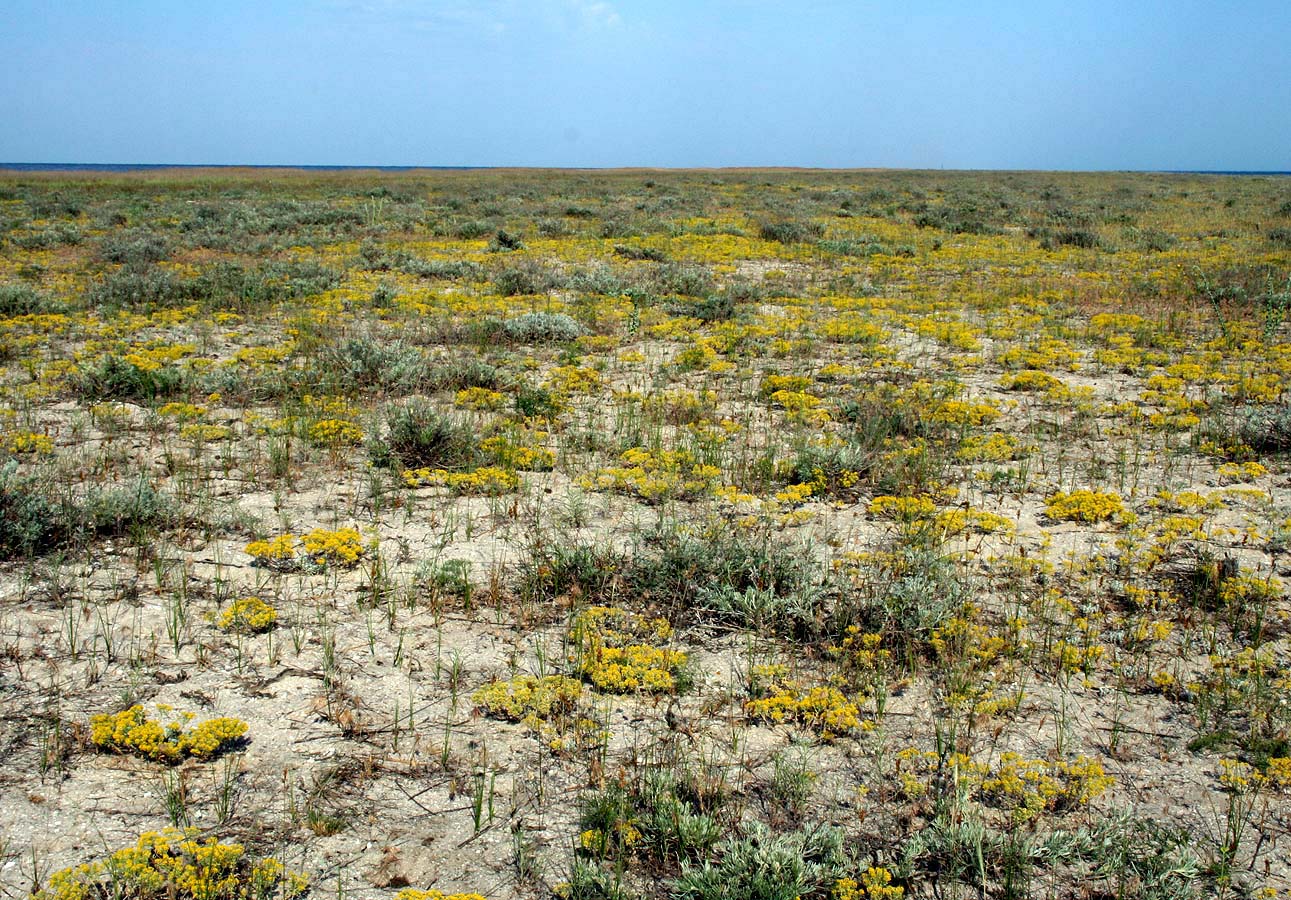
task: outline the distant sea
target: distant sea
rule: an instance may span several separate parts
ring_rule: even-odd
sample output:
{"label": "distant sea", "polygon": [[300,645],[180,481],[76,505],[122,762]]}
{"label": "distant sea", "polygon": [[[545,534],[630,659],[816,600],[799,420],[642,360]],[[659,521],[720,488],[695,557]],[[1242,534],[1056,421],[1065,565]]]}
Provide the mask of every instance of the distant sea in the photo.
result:
{"label": "distant sea", "polygon": [[[0,170],[20,171],[121,172],[150,171],[172,169],[287,169],[307,171],[337,171],[370,170],[392,172],[403,172],[421,170],[460,171],[483,170],[505,167],[487,166],[466,166],[310,165],[248,165],[139,163],[121,164],[83,163],[26,163],[0,162]],[[1104,170],[1110,172],[1120,171],[1144,174],[1216,175],[1231,176],[1291,176],[1291,171],[1268,170]],[[547,168],[585,169],[586,167],[558,167]],[[1102,170],[1073,170],[1094,173]],[[741,167],[740,168],[758,168],[757,166]],[[519,167],[524,168],[544,168],[540,167]]]}
{"label": "distant sea", "polygon": [[0,162],[0,170],[35,171],[129,172],[174,169],[287,169],[311,171],[375,170],[396,172],[413,171],[421,169],[440,170],[468,170],[494,168],[471,166],[364,166],[342,165],[287,165],[159,164],[44,163],[10,163]]}
{"label": "distant sea", "polygon": [[1261,170],[1252,170],[1248,171],[1238,170],[1233,171],[1211,170],[1162,170],[1157,174],[1191,174],[1214,175],[1251,176],[1286,176],[1291,175],[1291,171]]}

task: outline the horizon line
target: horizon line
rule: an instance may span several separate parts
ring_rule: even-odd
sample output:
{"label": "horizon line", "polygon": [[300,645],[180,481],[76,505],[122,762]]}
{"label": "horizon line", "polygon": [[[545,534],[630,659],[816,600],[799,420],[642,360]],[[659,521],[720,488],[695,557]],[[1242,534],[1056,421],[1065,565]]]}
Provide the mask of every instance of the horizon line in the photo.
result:
{"label": "horizon line", "polygon": [[845,167],[780,165],[658,166],[640,165],[606,166],[515,165],[310,164],[302,163],[188,163],[0,162],[0,172],[87,172],[128,173],[134,171],[237,169],[291,171],[374,171],[383,172],[452,171],[584,172],[624,173],[629,172],[887,172],[1131,174],[1212,175],[1245,176],[1290,176],[1291,169],[1110,168],[1070,169],[1053,168],[955,167],[853,166]]}

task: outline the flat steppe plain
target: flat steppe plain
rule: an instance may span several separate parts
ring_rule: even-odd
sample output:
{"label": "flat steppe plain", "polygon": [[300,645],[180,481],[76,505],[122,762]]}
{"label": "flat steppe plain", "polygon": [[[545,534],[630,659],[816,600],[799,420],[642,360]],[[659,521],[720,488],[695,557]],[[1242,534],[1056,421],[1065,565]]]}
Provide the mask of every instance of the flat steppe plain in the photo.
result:
{"label": "flat steppe plain", "polygon": [[1291,511],[1285,451],[1291,446],[1291,179],[1130,174],[763,171],[0,173],[0,893],[10,897],[393,896],[773,898],[1282,896],[1291,892],[1291,655],[1286,588]]}

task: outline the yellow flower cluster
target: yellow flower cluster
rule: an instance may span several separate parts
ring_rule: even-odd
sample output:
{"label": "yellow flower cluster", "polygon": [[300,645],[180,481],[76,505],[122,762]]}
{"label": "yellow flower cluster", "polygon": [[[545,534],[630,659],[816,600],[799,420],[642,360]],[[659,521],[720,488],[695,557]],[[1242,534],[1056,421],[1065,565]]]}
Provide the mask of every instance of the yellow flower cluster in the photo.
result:
{"label": "yellow flower cluster", "polygon": [[1014,436],[998,432],[994,432],[988,435],[971,435],[964,439],[956,453],[960,460],[972,462],[1004,462],[1016,459],[1025,454],[1029,448],[1024,447]]}
{"label": "yellow flower cluster", "polygon": [[158,370],[164,365],[176,362],[180,359],[196,352],[196,346],[191,344],[169,344],[162,342],[150,342],[144,345],[136,345],[123,357],[124,361],[145,372]]}
{"label": "yellow flower cluster", "polygon": [[157,410],[159,415],[170,418],[174,418],[186,421],[192,421],[200,418],[208,412],[206,407],[186,402],[167,402]]}
{"label": "yellow flower cluster", "polygon": [[468,472],[450,472],[442,469],[434,470],[425,467],[403,471],[403,478],[408,487],[431,486],[444,486],[456,495],[474,495],[497,496],[519,490],[520,480],[516,472],[496,466],[487,466]]}
{"label": "yellow flower cluster", "polygon": [[[1185,540],[1203,541],[1207,539],[1207,531],[1204,527],[1204,519],[1199,516],[1175,514],[1166,516],[1149,527],[1134,527],[1128,533],[1117,540],[1115,546],[1121,557],[1121,566],[1128,572],[1148,574],[1157,566],[1171,558],[1178,544]],[[1141,589],[1127,585],[1127,593],[1136,594]],[[1170,496],[1178,499],[1187,494],[1198,496],[1190,492],[1181,492]]]}
{"label": "yellow flower cluster", "polygon": [[676,689],[678,675],[687,662],[686,653],[642,641],[665,641],[671,636],[671,628],[663,618],[650,620],[613,607],[591,607],[578,615],[571,624],[576,666],[581,675],[599,689],[612,693],[651,692],[670,692]]}
{"label": "yellow flower cluster", "polygon": [[1066,386],[1062,380],[1041,370],[1031,369],[1025,369],[1014,374],[1005,374],[1000,380],[1000,386],[1006,390],[1032,392],[1046,392]]}
{"label": "yellow flower cluster", "polygon": [[621,466],[605,468],[580,480],[581,486],[593,490],[611,490],[634,495],[648,502],[656,502],[666,499],[686,499],[712,494],[717,487],[721,471],[716,467],[698,462],[694,454],[687,450],[670,451],[666,450],[653,451],[638,447],[624,452],[620,458]]}
{"label": "yellow flower cluster", "polygon": [[1230,462],[1221,464],[1217,471],[1222,483],[1248,482],[1268,474],[1268,469],[1260,463],[1253,461],[1245,462]]}
{"label": "yellow flower cluster", "polygon": [[726,364],[710,341],[706,339],[698,339],[690,346],[678,353],[674,359],[674,364],[684,371],[703,369],[715,370]]}
{"label": "yellow flower cluster", "polygon": [[1279,672],[1276,662],[1267,647],[1261,648],[1246,647],[1229,656],[1214,654],[1210,655],[1209,662],[1212,668],[1208,681],[1201,682],[1199,686],[1225,688],[1233,693],[1232,700],[1240,697],[1239,691],[1244,688],[1253,688],[1268,681]]}
{"label": "yellow flower cluster", "polygon": [[581,672],[599,689],[614,693],[649,692],[671,692],[676,686],[675,671],[684,665],[687,659],[685,652],[637,644],[631,644],[621,647],[601,647],[584,660]]}
{"label": "yellow flower cluster", "polygon": [[767,696],[749,701],[745,710],[752,719],[778,724],[799,723],[817,731],[824,740],[830,740],[836,736],[850,734],[863,727],[859,707],[836,688],[828,686],[815,686],[804,691],[791,684],[778,686]]}
{"label": "yellow flower cluster", "polygon": [[1137,623],[1130,633],[1130,645],[1135,646],[1142,646],[1166,640],[1174,630],[1174,623],[1167,620],[1148,620],[1144,619]]}
{"label": "yellow flower cluster", "polygon": [[551,372],[547,384],[548,388],[559,400],[576,393],[592,393],[600,389],[602,379],[599,372],[591,368],[572,365],[555,367]]}
{"label": "yellow flower cluster", "polygon": [[[870,726],[862,722],[859,706],[836,687],[820,685],[804,689],[787,677],[787,668],[782,665],[756,666],[752,673],[751,691],[754,695],[745,705],[745,713],[754,720],[776,724],[800,724],[815,731],[826,741]],[[877,655],[877,644],[866,637],[860,641],[860,647],[848,646],[849,651],[873,654],[870,659],[874,664],[887,659]]]}
{"label": "yellow flower cluster", "polygon": [[[192,713],[180,713],[176,719],[164,724],[149,717],[142,706],[136,705],[115,714],[100,714],[91,717],[91,742],[100,749],[132,753],[159,761],[174,763],[188,757],[203,759],[216,755],[238,741],[248,730],[247,723],[235,718],[221,717],[205,721],[190,729],[186,726],[192,718]],[[172,711],[168,706],[158,705],[158,711],[164,713]]]}
{"label": "yellow flower cluster", "polygon": [[1196,512],[1219,509],[1224,505],[1219,491],[1206,496],[1198,491],[1185,490],[1172,492],[1167,490],[1160,490],[1148,503],[1152,506],[1180,512]]}
{"label": "yellow flower cluster", "polygon": [[395,895],[394,900],[487,900],[483,895],[476,893],[463,893],[447,894],[435,889],[426,890],[411,888],[404,888]]}
{"label": "yellow flower cluster", "polygon": [[367,549],[359,532],[353,528],[342,528],[337,530],[315,529],[301,539],[304,551],[311,561],[318,565],[334,565],[342,567],[350,567],[356,565]]}
{"label": "yellow flower cluster", "polygon": [[769,399],[775,406],[790,412],[799,412],[814,409],[822,405],[824,401],[820,398],[808,393],[781,389],[771,394]]}
{"label": "yellow flower cluster", "polygon": [[1241,378],[1229,387],[1227,394],[1245,401],[1255,403],[1277,403],[1281,398],[1284,390],[1282,378],[1278,374],[1267,373],[1265,374]]}
{"label": "yellow flower cluster", "polygon": [[831,341],[873,346],[881,343],[890,335],[883,327],[857,313],[846,313],[829,319],[820,328],[821,335]]}
{"label": "yellow flower cluster", "polygon": [[1291,757],[1274,757],[1269,759],[1264,773],[1266,781],[1269,785],[1281,790],[1291,789]]}
{"label": "yellow flower cluster", "polygon": [[999,409],[989,402],[976,402],[957,400],[947,400],[933,408],[928,415],[929,420],[935,423],[957,426],[980,426],[995,421],[1000,415]]}
{"label": "yellow flower cluster", "polygon": [[290,341],[281,344],[272,346],[257,346],[241,348],[234,354],[234,358],[237,362],[254,369],[264,368],[287,359],[295,351],[295,343]]}
{"label": "yellow flower cluster", "polygon": [[936,505],[932,499],[926,496],[914,497],[900,497],[884,495],[874,498],[869,505],[871,515],[903,522],[911,522],[921,519],[931,518],[936,512]]}
{"label": "yellow flower cluster", "polygon": [[1220,584],[1218,598],[1222,604],[1232,607],[1238,607],[1253,603],[1269,603],[1282,597],[1282,585],[1280,580],[1272,576],[1261,578],[1251,575],[1240,575],[1233,578],[1226,579]]}
{"label": "yellow flower cluster", "polygon": [[801,391],[777,390],[769,398],[773,405],[784,410],[789,421],[815,425],[821,425],[830,421],[831,417],[828,411],[822,408],[824,401],[818,397]]}
{"label": "yellow flower cluster", "polygon": [[320,447],[337,448],[356,445],[364,439],[364,432],[361,426],[354,422],[347,419],[329,418],[318,420],[310,425],[307,432],[309,440]]}
{"label": "yellow flower cluster", "polygon": [[480,442],[480,451],[492,460],[496,466],[507,470],[530,471],[550,471],[555,463],[555,454],[546,448],[525,445],[507,436],[501,435],[493,435]]}
{"label": "yellow flower cluster", "polygon": [[315,396],[307,394],[302,397],[302,402],[310,418],[317,419],[341,419],[352,420],[358,415],[358,411],[354,404],[342,396]]}
{"label": "yellow flower cluster", "polygon": [[781,391],[790,392],[805,392],[812,386],[812,380],[806,376],[769,374],[764,377],[759,387],[759,396],[768,400]]}
{"label": "yellow flower cluster", "polygon": [[368,548],[358,531],[353,528],[344,528],[336,530],[316,529],[299,539],[299,549],[303,551],[303,559],[297,556],[297,538],[290,534],[284,534],[267,541],[254,541],[245,546],[245,552],[254,558],[258,564],[281,569],[293,568],[303,561],[319,566],[331,566],[350,567],[356,565]]}
{"label": "yellow flower cluster", "polygon": [[997,361],[1006,368],[1019,368],[1044,370],[1058,367],[1075,368],[1079,359],[1079,354],[1064,340],[1053,338],[1044,338],[1030,346],[1013,346],[997,355]]}
{"label": "yellow flower cluster", "polygon": [[1058,671],[1070,674],[1089,671],[1093,664],[1105,654],[1105,648],[1097,644],[1075,644],[1061,639],[1056,641],[1050,649],[1050,655]]}
{"label": "yellow flower cluster", "polygon": [[248,856],[242,844],[221,844],[213,838],[201,840],[196,827],[182,831],[169,827],[161,832],[144,832],[134,846],[119,850],[101,860],[65,869],[51,875],[45,888],[33,894],[31,900],[93,900],[97,898],[128,898],[132,900],[262,900],[271,896],[287,900],[304,894],[309,884],[305,874],[288,870],[274,857],[255,859]]}
{"label": "yellow flower cluster", "polygon": [[862,632],[859,626],[853,625],[847,628],[846,635],[839,645],[829,646],[829,653],[838,659],[843,672],[853,684],[873,685],[878,681],[884,679],[892,663],[892,652],[882,646],[883,634],[876,632]]}
{"label": "yellow flower cluster", "polygon": [[227,439],[231,434],[231,430],[227,426],[199,423],[191,423],[183,426],[179,433],[182,439],[194,441],[196,443],[204,443]]}
{"label": "yellow flower cluster", "polygon": [[1245,793],[1257,791],[1264,784],[1264,775],[1259,770],[1247,763],[1240,760],[1229,758],[1222,758],[1220,762],[1219,782],[1227,790],[1234,793]]}
{"label": "yellow flower cluster", "polygon": [[1004,655],[1009,649],[1009,640],[989,626],[978,621],[979,614],[978,607],[973,604],[965,604],[956,615],[951,617],[941,626],[934,630],[928,642],[939,660],[949,663],[967,662],[976,667],[989,665]]}
{"label": "yellow flower cluster", "polygon": [[843,382],[860,377],[865,371],[865,367],[839,363],[827,363],[819,369],[817,375],[820,380],[830,382]]}
{"label": "yellow flower cluster", "polygon": [[600,857],[604,857],[613,851],[629,850],[639,842],[642,836],[640,830],[629,822],[617,822],[609,832],[596,828],[585,830],[579,835],[579,846],[582,851]]}
{"label": "yellow flower cluster", "polygon": [[839,879],[835,884],[833,894],[835,900],[900,900],[904,894],[904,888],[891,883],[893,879],[892,873],[887,868],[870,866],[862,875],[860,883],[850,878]]}
{"label": "yellow flower cluster", "polygon": [[936,532],[944,537],[968,533],[990,534],[997,533],[1011,534],[1015,528],[1013,520],[995,513],[970,507],[945,510],[938,514],[933,522]]}
{"label": "yellow flower cluster", "polygon": [[244,548],[246,553],[257,560],[272,562],[289,562],[294,560],[296,540],[295,536],[287,533],[268,541],[260,540],[251,542]]}
{"label": "yellow flower cluster", "polygon": [[998,625],[982,623],[980,609],[975,604],[967,603],[941,626],[933,630],[929,644],[947,678],[947,693],[943,701],[950,710],[979,717],[999,716],[1016,710],[1021,696],[1011,687],[1014,682],[1014,666],[1012,659],[1023,646],[1021,633],[1024,623],[1021,619],[1010,619],[1002,630]]}
{"label": "yellow flower cluster", "polygon": [[12,432],[4,436],[2,445],[5,451],[13,455],[51,455],[54,450],[53,440],[47,435],[39,433],[22,431],[24,432]]}
{"label": "yellow flower cluster", "polygon": [[[717,401],[716,393],[710,390],[694,391],[682,388],[648,394],[641,398],[643,409],[672,423],[700,423],[711,417],[715,410]],[[634,394],[617,394],[617,399],[624,400],[633,399]]]}
{"label": "yellow flower cluster", "polygon": [[776,502],[790,506],[796,506],[807,502],[816,490],[816,483],[801,483],[789,485],[775,494],[774,498]]}
{"label": "yellow flower cluster", "polygon": [[1023,821],[1031,819],[1046,811],[1063,811],[1086,805],[1111,787],[1115,781],[1096,760],[1082,755],[1072,762],[1028,759],[1016,753],[1006,752],[996,767],[983,778],[980,788],[987,799],[1012,809],[1016,818]]}
{"label": "yellow flower cluster", "polygon": [[1097,313],[1089,318],[1089,329],[1096,334],[1106,335],[1110,333],[1138,331],[1147,324],[1145,319],[1140,315],[1129,313]]}
{"label": "yellow flower cluster", "polygon": [[536,730],[548,719],[565,715],[573,710],[582,694],[583,684],[577,679],[557,675],[538,677],[524,675],[505,681],[496,681],[479,688],[473,695],[473,701],[485,714],[523,723]]}
{"label": "yellow flower cluster", "polygon": [[895,754],[893,775],[897,783],[895,787],[898,794],[906,800],[917,800],[928,794],[930,785],[940,772],[949,772],[956,783],[962,785],[971,793],[986,770],[986,766],[961,753],[951,753],[942,761],[936,752],[911,746],[902,749]]}
{"label": "yellow flower cluster", "polygon": [[487,388],[475,386],[461,390],[456,393],[454,402],[456,407],[477,411],[499,411],[505,408],[507,401],[507,395]]}
{"label": "yellow flower cluster", "polygon": [[1060,521],[1075,521],[1087,523],[1103,522],[1114,518],[1125,519],[1128,513],[1120,497],[1114,493],[1081,489],[1070,492],[1055,492],[1046,501],[1046,513],[1049,518]]}
{"label": "yellow flower cluster", "polygon": [[273,627],[277,620],[277,613],[274,607],[257,597],[246,597],[234,601],[221,615],[217,621],[218,627],[222,630],[237,633],[259,633],[267,631]]}

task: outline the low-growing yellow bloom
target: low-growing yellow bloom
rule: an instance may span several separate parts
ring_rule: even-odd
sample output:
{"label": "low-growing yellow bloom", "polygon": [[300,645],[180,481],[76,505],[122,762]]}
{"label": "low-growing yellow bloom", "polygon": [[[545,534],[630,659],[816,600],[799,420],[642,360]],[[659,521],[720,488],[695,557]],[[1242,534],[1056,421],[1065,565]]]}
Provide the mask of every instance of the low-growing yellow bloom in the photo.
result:
{"label": "low-growing yellow bloom", "polygon": [[227,439],[232,432],[227,426],[201,423],[192,423],[183,426],[180,430],[180,437],[186,440],[191,440],[198,443],[212,442]]}
{"label": "low-growing yellow bloom", "polygon": [[1125,518],[1127,511],[1119,496],[1114,493],[1082,489],[1070,492],[1056,492],[1046,500],[1046,513],[1051,519],[1095,523],[1115,518]]}
{"label": "low-growing yellow bloom", "polygon": [[46,887],[32,895],[32,900],[89,900],[101,897],[130,898],[134,900],[262,900],[270,896],[289,900],[304,893],[308,887],[307,875],[289,870],[275,857],[251,858],[240,844],[222,844],[213,838],[201,839],[196,827],[182,831],[169,827],[160,832],[144,832],[134,846],[121,849],[101,860],[65,869],[50,876]]}
{"label": "low-growing yellow bloom", "polygon": [[217,621],[218,627],[226,631],[244,633],[260,633],[270,629],[276,624],[277,614],[273,606],[256,597],[246,597],[235,601],[223,612]]}
{"label": "low-growing yellow bloom", "polygon": [[274,562],[283,562],[295,559],[296,537],[290,534],[284,534],[268,541],[260,540],[252,542],[246,545],[245,552],[257,560],[264,560]]}
{"label": "low-growing yellow bloom", "polygon": [[1026,821],[1045,811],[1061,811],[1086,805],[1114,785],[1114,779],[1106,774],[1101,764],[1088,757],[1080,756],[1075,761],[1027,759],[1014,752],[1005,752],[996,767],[983,778],[980,788],[987,799],[1013,809],[1015,818]]}
{"label": "low-growing yellow bloom", "polygon": [[312,424],[308,429],[309,440],[318,446],[336,448],[355,445],[361,442],[364,437],[363,429],[355,422],[344,419],[322,419]]}
{"label": "low-growing yellow bloom", "polygon": [[473,695],[474,703],[487,714],[539,728],[544,720],[571,712],[582,694],[583,684],[575,678],[554,675],[539,678],[531,676],[519,676],[508,681],[496,681],[479,688]]}
{"label": "low-growing yellow bloom", "polygon": [[504,409],[507,404],[507,395],[487,388],[477,386],[458,391],[454,401],[455,405],[460,408],[481,411],[498,411]]}
{"label": "low-growing yellow bloom", "polygon": [[666,640],[672,632],[665,619],[649,620],[612,607],[591,607],[576,617],[571,627],[575,645],[575,660],[583,677],[600,689],[614,693],[649,692],[672,692],[676,687],[676,677],[688,661],[685,652],[655,646],[645,640]]}
{"label": "low-growing yellow bloom", "polygon": [[207,758],[216,755],[242,738],[248,729],[247,723],[235,718],[221,717],[205,721],[190,729],[183,723],[175,721],[164,724],[149,717],[142,706],[136,705],[115,714],[100,714],[91,717],[91,742],[100,749],[131,753],[164,762],[175,763],[186,757]]}
{"label": "low-growing yellow bloom", "polygon": [[54,451],[54,444],[52,438],[44,434],[32,432],[14,432],[3,436],[3,448],[12,455],[51,455]]}
{"label": "low-growing yellow bloom", "polygon": [[426,890],[410,888],[404,888],[395,895],[394,900],[487,900],[483,895],[476,893],[461,893],[447,894],[435,889]]}
{"label": "low-growing yellow bloom", "polygon": [[365,552],[366,547],[359,532],[353,528],[342,528],[337,530],[315,529],[302,538],[302,545],[305,553],[314,564],[346,567],[356,565]]}
{"label": "low-growing yellow bloom", "polygon": [[405,470],[402,477],[409,488],[425,485],[438,485],[446,487],[453,493],[459,495],[473,495],[498,496],[516,491],[520,486],[520,478],[514,471],[496,466],[485,466],[470,472],[453,472],[423,468]]}

